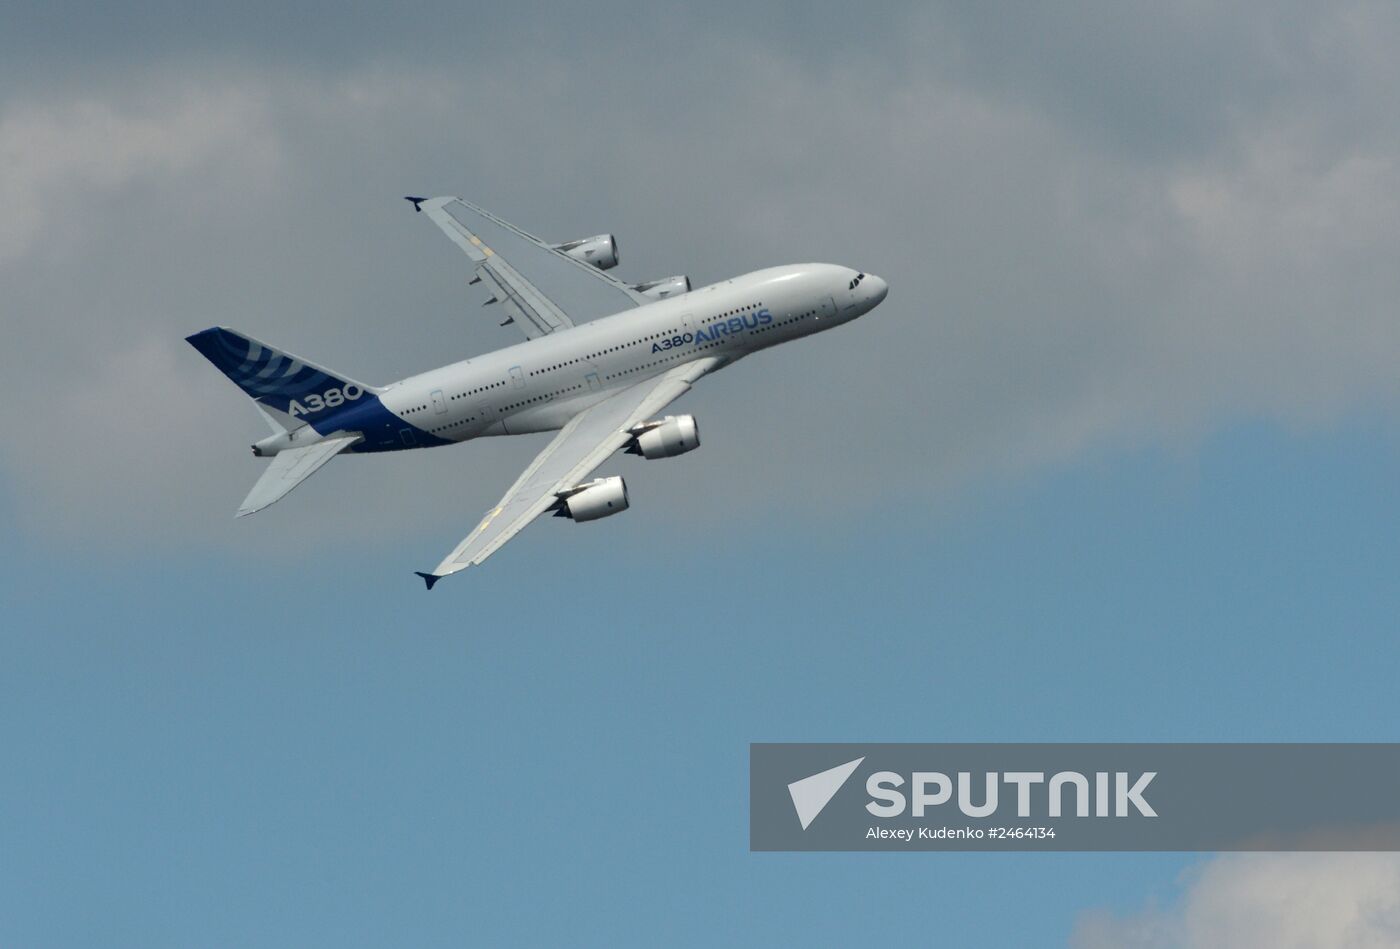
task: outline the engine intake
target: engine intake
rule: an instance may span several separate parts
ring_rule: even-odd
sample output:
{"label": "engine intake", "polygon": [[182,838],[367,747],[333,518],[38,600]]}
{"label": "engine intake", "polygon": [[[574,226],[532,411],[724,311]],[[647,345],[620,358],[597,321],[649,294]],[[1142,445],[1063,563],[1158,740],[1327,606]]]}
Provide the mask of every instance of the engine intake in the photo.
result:
{"label": "engine intake", "polygon": [[626,449],[628,453],[641,455],[648,460],[672,457],[697,449],[700,443],[697,422],[692,415],[668,416],[659,421],[649,422],[632,429],[633,440]]}
{"label": "engine intake", "polygon": [[634,289],[646,296],[656,299],[662,299],[687,293],[691,291],[691,284],[687,275],[677,275],[662,279],[634,285]]}
{"label": "engine intake", "polygon": [[622,512],[629,507],[627,488],[622,477],[615,476],[593,480],[577,486],[561,496],[554,507],[556,516],[568,517],[578,522],[591,521]]}
{"label": "engine intake", "polygon": [[597,267],[601,270],[607,270],[617,266],[620,260],[617,242],[612,234],[603,234],[587,238],[570,241],[555,245],[553,247],[569,256]]}

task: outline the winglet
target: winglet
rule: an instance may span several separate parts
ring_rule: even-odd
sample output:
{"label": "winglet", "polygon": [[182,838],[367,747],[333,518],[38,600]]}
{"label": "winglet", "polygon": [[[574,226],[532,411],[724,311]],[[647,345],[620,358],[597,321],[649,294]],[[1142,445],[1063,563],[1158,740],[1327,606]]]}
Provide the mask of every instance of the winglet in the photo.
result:
{"label": "winglet", "polygon": [[416,212],[421,212],[421,204],[428,199],[424,197],[405,196],[405,199],[413,203]]}
{"label": "winglet", "polygon": [[430,591],[438,580],[441,579],[441,575],[423,572],[415,572],[415,574],[423,579],[426,585],[426,589]]}

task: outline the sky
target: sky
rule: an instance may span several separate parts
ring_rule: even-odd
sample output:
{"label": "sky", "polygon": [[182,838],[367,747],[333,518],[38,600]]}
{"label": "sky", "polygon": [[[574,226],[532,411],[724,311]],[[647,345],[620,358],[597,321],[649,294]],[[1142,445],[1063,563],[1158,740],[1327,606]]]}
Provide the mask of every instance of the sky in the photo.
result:
{"label": "sky", "polygon": [[[852,943],[878,940],[1085,947],[1368,946],[1400,942],[1400,864],[1389,855],[784,855],[747,852],[747,743],[790,740],[1390,740],[1396,715],[1400,441],[1400,116],[1392,107],[1400,13],[1387,4],[1074,4],[1033,11],[991,4],[513,5],[506,10],[437,3],[321,7],[257,3],[15,6],[0,14],[0,371],[24,410],[0,413],[0,518],[6,617],[0,636],[0,943],[20,946]],[[703,450],[659,464],[621,458],[634,509],[596,524],[538,523],[491,560],[425,594],[411,572],[439,561],[544,443],[540,435],[335,463],[274,509],[235,523],[232,512],[261,469],[246,447],[266,431],[243,397],[182,341],[198,328],[226,324],[374,384],[507,344],[455,249],[400,196],[457,193],[544,237],[616,233],[628,280],[687,273],[697,285],[779,262],[837,261],[885,276],[891,296],[864,320],[738,364],[677,403],[702,421]]]}

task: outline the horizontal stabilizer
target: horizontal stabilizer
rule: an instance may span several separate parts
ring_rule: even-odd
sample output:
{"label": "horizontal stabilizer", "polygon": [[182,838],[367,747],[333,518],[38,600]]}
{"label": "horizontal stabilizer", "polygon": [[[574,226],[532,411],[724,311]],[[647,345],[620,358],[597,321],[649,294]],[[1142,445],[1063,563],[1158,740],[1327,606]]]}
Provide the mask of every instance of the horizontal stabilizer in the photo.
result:
{"label": "horizontal stabilizer", "polygon": [[241,505],[236,516],[243,517],[257,512],[279,500],[318,470],[333,457],[363,439],[359,433],[333,436],[308,446],[280,451],[272,460]]}

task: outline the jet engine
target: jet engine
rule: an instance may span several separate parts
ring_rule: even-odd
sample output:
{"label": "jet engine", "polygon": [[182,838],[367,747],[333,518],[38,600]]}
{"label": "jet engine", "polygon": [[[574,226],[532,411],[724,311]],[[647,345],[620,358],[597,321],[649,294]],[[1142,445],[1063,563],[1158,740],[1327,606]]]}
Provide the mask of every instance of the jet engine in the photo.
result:
{"label": "jet engine", "polygon": [[620,513],[629,507],[628,494],[624,479],[618,476],[593,480],[577,486],[561,496],[555,506],[556,516],[568,517],[578,522],[594,520]]}
{"label": "jet engine", "polygon": [[633,440],[626,449],[628,453],[641,455],[648,460],[673,457],[698,448],[700,443],[697,422],[692,415],[668,416],[659,421],[649,422],[632,429]]}
{"label": "jet engine", "polygon": [[574,258],[596,266],[601,270],[607,270],[616,266],[620,260],[617,242],[612,234],[603,234],[588,238],[575,240],[555,245],[554,248]]}
{"label": "jet engine", "polygon": [[677,275],[662,279],[634,285],[634,289],[646,296],[658,299],[680,295],[691,291],[691,284],[687,275]]}

